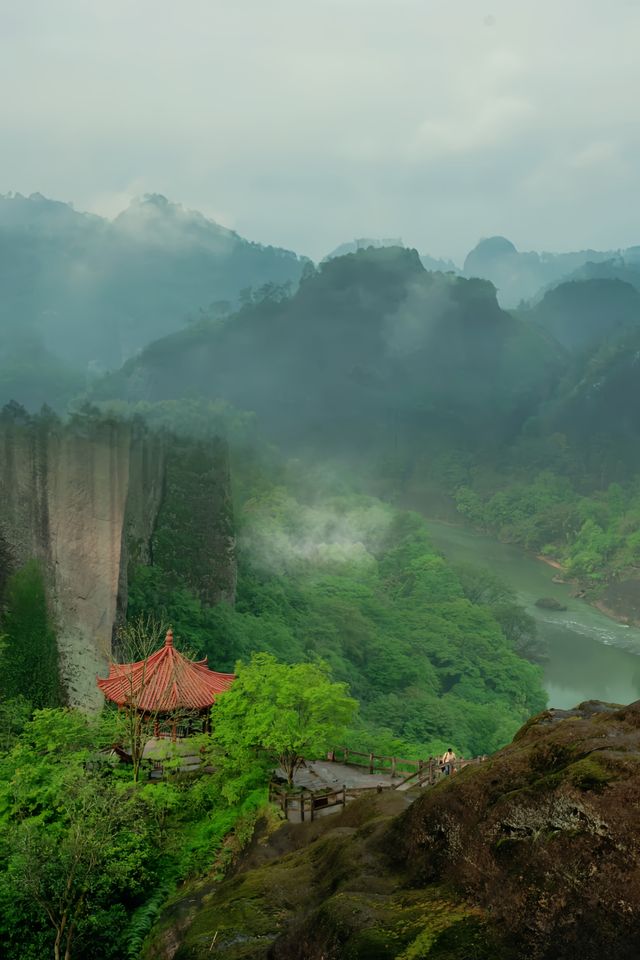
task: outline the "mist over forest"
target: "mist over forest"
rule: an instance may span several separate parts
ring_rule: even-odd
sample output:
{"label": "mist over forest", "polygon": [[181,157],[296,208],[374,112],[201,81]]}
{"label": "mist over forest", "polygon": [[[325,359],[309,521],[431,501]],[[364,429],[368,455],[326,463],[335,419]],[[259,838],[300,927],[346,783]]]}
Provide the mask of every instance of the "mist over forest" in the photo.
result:
{"label": "mist over forest", "polygon": [[[548,559],[581,597],[629,623],[640,623],[639,441],[640,271],[637,249],[556,254],[519,252],[502,236],[481,240],[462,265],[405,247],[399,238],[347,240],[318,263],[298,253],[255,243],[157,194],[143,196],[111,221],[43,197],[11,194],[0,199],[2,467],[1,539],[4,808],[9,841],[0,896],[12,904],[2,935],[8,956],[43,955],[52,932],[30,903],[27,840],[41,828],[13,826],[43,801],[35,787],[12,799],[18,756],[37,747],[46,723],[60,753],[61,790],[81,761],[81,744],[106,744],[112,736],[108,712],[69,733],[67,708],[99,707],[94,679],[124,630],[162,618],[186,648],[221,670],[289,669],[316,664],[355,698],[360,710],[344,735],[353,749],[414,756],[436,756],[453,743],[462,756],[492,755],[548,703],[546,686],[559,669],[545,620],[521,599],[521,587],[471,559],[449,559],[431,539],[430,522],[458,525]],[[210,777],[198,795],[175,783],[187,806],[159,835],[133,795],[112,829],[114,865],[133,822],[144,823],[147,837],[121,890],[117,872],[92,896],[90,913],[76,903],[75,956],[87,948],[95,919],[120,905],[118,941],[130,956],[155,956],[154,923],[168,892],[198,877],[232,825],[260,815],[268,761],[256,755],[243,779],[218,757],[226,782]],[[66,838],[87,799],[83,793],[56,824]],[[152,877],[149,897],[136,887],[141,870]],[[92,939],[92,956],[110,956],[106,941]],[[159,843],[167,859],[151,865],[151,850]],[[540,604],[564,611],[562,602],[541,598]],[[168,853],[182,844],[179,863]]]}
{"label": "mist over forest", "polygon": [[139,2],[0,4],[0,470],[0,956],[9,960],[602,960],[637,960],[640,937],[640,361],[640,247],[637,152],[638,4],[494,0],[492,9],[409,0]]}

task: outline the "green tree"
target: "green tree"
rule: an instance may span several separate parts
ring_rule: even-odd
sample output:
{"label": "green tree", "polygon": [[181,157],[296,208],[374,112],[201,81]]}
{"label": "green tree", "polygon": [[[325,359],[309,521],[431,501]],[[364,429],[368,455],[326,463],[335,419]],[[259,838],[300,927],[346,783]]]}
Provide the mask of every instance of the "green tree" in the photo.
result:
{"label": "green tree", "polygon": [[63,701],[56,638],[49,616],[44,581],[39,563],[33,559],[10,577],[7,583],[5,594],[5,612],[2,620],[3,648],[0,652],[2,667],[0,674],[0,688],[5,697],[10,698],[24,696],[36,708],[60,705]]}
{"label": "green tree", "polygon": [[512,603],[515,597],[514,592],[508,585],[489,569],[465,562],[454,564],[453,569],[459,580],[465,597],[474,604],[482,604],[493,607],[499,604]]}
{"label": "green tree", "polygon": [[319,662],[289,665],[281,663],[269,654],[255,654],[249,664],[238,664],[238,677],[231,690],[217,701],[212,711],[213,741],[225,753],[224,768],[239,773],[252,763],[279,764],[291,785],[296,770],[306,756],[319,756],[338,741],[355,715],[357,704],[348,694],[346,684],[331,682],[327,666]]}
{"label": "green tree", "polygon": [[80,923],[90,914],[105,888],[117,885],[119,872],[128,866],[118,860],[118,828],[122,826],[122,808],[111,790],[105,790],[104,784],[86,778],[71,785],[65,801],[65,816],[63,822],[45,823],[31,817],[8,833],[12,852],[8,868],[9,878],[17,892],[32,900],[54,929],[53,960],[71,960],[73,942]]}
{"label": "green tree", "polygon": [[132,772],[134,782],[138,781],[145,746],[153,735],[155,723],[158,719],[158,711],[144,711],[140,709],[140,698],[145,693],[146,671],[146,666],[151,655],[156,652],[161,645],[166,629],[162,623],[151,616],[142,616],[120,627],[117,633],[116,642],[120,664],[142,663],[141,683],[135,684],[133,672],[125,673],[126,687],[126,700],[121,716],[122,738],[131,758]]}
{"label": "green tree", "polygon": [[10,958],[66,958],[86,956],[115,957],[104,938],[106,928],[112,942],[123,932],[127,910],[145,895],[158,839],[154,821],[148,814],[143,800],[120,780],[102,750],[112,740],[111,716],[90,718],[75,710],[48,709],[36,711],[10,752],[0,759],[0,946]]}
{"label": "green tree", "polygon": [[525,609],[517,604],[506,602],[491,607],[492,616],[499,624],[505,636],[517,655],[535,663],[541,663],[548,659],[548,650],[545,641],[538,636],[536,621]]}

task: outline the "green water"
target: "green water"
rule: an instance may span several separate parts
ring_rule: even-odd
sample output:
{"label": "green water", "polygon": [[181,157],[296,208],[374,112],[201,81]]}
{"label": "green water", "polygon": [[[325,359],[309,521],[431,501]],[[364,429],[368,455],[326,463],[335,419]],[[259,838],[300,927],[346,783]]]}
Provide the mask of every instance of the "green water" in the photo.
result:
{"label": "green water", "polygon": [[[616,623],[583,601],[572,597],[573,585],[553,583],[554,570],[548,565],[527,554],[518,547],[502,543],[464,528],[429,520],[429,526],[434,543],[452,562],[463,561],[489,568],[513,587],[519,600],[536,619],[540,635],[548,640],[549,659],[545,667],[545,685],[549,695],[549,705],[561,708],[571,707],[586,699],[598,699],[612,702],[627,703],[640,699],[640,630]],[[544,610],[535,606],[535,601],[542,597],[555,598],[568,607],[566,612]]]}

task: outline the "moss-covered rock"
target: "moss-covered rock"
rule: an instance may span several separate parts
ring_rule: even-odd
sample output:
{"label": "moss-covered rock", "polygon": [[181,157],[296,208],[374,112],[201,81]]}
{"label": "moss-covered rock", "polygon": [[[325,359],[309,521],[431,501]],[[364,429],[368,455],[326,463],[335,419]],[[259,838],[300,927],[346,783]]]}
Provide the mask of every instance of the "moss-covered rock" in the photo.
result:
{"label": "moss-covered rock", "polygon": [[[212,888],[199,902],[189,926],[182,932],[179,949],[162,954],[175,960],[196,960],[214,955],[229,960],[269,958],[276,960],[383,960],[399,957],[409,960],[430,956],[462,960],[470,955],[495,960],[494,938],[483,913],[445,885],[412,890],[406,886],[406,870],[391,868],[381,846],[393,816],[410,802],[404,794],[374,795],[354,803],[342,814],[301,826],[284,824],[269,840],[265,849],[257,840],[243,868],[235,876]],[[182,897],[184,903],[194,899],[195,889]],[[278,854],[292,845],[297,848],[283,856]],[[154,940],[154,958],[158,957],[158,939]],[[468,953],[470,943],[475,953]]]}
{"label": "moss-covered rock", "polygon": [[426,793],[390,829],[387,839],[392,860],[408,862],[412,886],[444,883],[459,891],[500,926],[503,948],[520,960],[593,960],[605,954],[620,960],[637,956],[640,907],[640,822],[632,812],[640,806],[640,702],[625,708],[588,702],[571,711],[546,711],[527,723],[511,744],[482,765],[451,779],[444,788]]}

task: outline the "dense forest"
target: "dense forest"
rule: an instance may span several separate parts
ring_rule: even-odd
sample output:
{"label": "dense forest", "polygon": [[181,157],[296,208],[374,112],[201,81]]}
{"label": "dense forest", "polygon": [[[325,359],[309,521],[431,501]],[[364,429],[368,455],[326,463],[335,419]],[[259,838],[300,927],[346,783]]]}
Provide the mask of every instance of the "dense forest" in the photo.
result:
{"label": "dense forest", "polygon": [[276,290],[224,321],[203,319],[198,325],[153,344],[115,373],[97,383],[91,396],[114,412],[152,411],[156,404],[186,402],[198,396],[250,413],[253,429],[279,443],[289,455],[324,456],[347,464],[371,492],[395,500],[431,494],[449,497],[467,521],[568,563],[568,574],[593,581],[633,573],[635,480],[638,469],[637,360],[640,331],[640,291],[627,280],[607,276],[562,282],[535,303],[507,313],[498,306],[495,289],[487,282],[425,271],[416,254],[397,248],[367,249],[308,269],[294,297]]}

